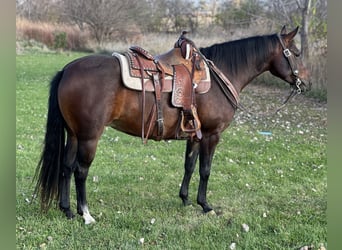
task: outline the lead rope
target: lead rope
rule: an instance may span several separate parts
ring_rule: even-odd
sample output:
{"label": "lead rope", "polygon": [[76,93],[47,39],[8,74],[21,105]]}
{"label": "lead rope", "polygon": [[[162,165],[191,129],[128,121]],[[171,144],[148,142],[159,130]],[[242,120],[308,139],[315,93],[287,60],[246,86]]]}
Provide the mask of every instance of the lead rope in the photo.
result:
{"label": "lead rope", "polygon": [[296,89],[292,89],[290,93],[283,103],[282,104],[282,105],[276,108],[271,112],[267,112],[259,113],[251,112],[240,103],[238,104],[237,108],[249,114],[250,115],[257,117],[261,117],[265,118],[273,116],[276,114],[286,106],[286,104],[298,94],[299,94],[297,90]]}

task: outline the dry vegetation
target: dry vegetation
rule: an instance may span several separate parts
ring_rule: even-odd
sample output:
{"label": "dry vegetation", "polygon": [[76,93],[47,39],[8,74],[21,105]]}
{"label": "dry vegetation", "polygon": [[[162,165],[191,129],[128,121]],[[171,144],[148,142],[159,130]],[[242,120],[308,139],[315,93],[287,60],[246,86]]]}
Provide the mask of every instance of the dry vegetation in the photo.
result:
{"label": "dry vegetation", "polygon": [[[119,38],[115,39],[111,42],[108,42],[100,47],[99,46],[92,36],[89,31],[81,31],[77,26],[59,25],[41,22],[33,22],[27,19],[17,18],[16,25],[17,47],[17,53],[24,49],[25,41],[29,41],[34,42],[48,49],[56,49],[56,36],[62,33],[66,33],[66,46],[62,49],[77,51],[89,51],[93,52],[106,51],[110,52],[114,50],[121,51],[126,50],[132,44],[136,44],[147,49],[153,54],[161,53],[172,47],[177,38],[177,34],[161,34],[153,33],[143,34],[137,31],[133,32],[126,32],[126,33],[123,39]],[[221,34],[220,35],[207,37],[201,36],[195,37],[197,46],[207,46],[214,43],[226,41],[232,38]]]}
{"label": "dry vegetation", "polygon": [[88,44],[89,38],[89,33],[85,31],[81,32],[77,26],[69,26],[61,24],[55,25],[50,23],[42,22],[33,22],[26,19],[18,18],[16,20],[16,33],[17,41],[28,41],[33,40],[37,42],[41,43],[52,49],[58,47],[58,43],[56,39],[60,34],[65,34],[65,42],[61,41],[64,47],[63,49],[72,50],[82,50],[86,49],[90,45]]}

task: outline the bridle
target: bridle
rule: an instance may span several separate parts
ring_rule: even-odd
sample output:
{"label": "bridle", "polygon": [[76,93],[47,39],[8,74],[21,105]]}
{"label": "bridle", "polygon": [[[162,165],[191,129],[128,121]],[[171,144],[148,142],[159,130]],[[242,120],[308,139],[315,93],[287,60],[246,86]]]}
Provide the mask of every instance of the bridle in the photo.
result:
{"label": "bridle", "polygon": [[302,91],[300,87],[303,83],[305,86],[305,83],[300,79],[299,75],[299,71],[297,67],[296,59],[294,55],[285,45],[282,39],[281,38],[280,34],[277,34],[277,36],[283,49],[283,53],[288,62],[291,69],[292,73],[295,77],[295,84],[291,86],[295,86],[293,90],[297,93],[295,94],[300,94]]}

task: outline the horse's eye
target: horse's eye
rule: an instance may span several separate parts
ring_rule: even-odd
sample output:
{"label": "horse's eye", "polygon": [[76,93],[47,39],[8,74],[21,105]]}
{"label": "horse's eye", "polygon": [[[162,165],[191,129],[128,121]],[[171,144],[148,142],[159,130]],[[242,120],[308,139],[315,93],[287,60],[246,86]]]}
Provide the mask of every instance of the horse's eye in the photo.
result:
{"label": "horse's eye", "polygon": [[297,48],[295,47],[293,47],[290,49],[295,56],[298,57],[301,55],[301,51]]}

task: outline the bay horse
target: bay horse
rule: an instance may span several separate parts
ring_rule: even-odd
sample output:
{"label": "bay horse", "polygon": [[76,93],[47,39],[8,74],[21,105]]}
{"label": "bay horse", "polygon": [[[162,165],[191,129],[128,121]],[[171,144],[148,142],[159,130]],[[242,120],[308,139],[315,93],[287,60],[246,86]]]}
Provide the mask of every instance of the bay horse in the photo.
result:
{"label": "bay horse", "polygon": [[[89,212],[86,195],[86,184],[89,168],[94,158],[98,142],[106,125],[133,136],[141,136],[142,132],[141,91],[130,90],[123,85],[119,62],[117,58],[107,55],[90,55],[75,60],[66,65],[62,70],[56,73],[50,84],[50,89],[47,120],[43,151],[37,167],[34,180],[37,180],[35,190],[35,196],[40,196],[41,209],[46,212],[50,208],[53,201],[59,201],[59,207],[67,217],[73,219],[74,215],[70,207],[70,184],[72,175],[74,174],[77,198],[77,213],[83,217],[85,224],[94,223],[94,219]],[[268,71],[293,86],[299,93],[308,90],[311,84],[309,74],[300,57],[300,50],[295,46],[294,38],[298,31],[298,27],[287,33],[285,25],[279,33],[267,35],[250,37],[235,41],[226,42],[199,49],[201,53],[208,59],[212,61],[232,83],[239,94],[252,80],[263,72]],[[188,194],[189,183],[199,156],[199,170],[200,178],[197,197],[197,202],[202,208],[205,214],[214,211],[207,201],[206,194],[213,156],[222,132],[231,124],[236,108],[227,99],[220,87],[216,78],[212,77],[210,90],[206,94],[196,95],[197,112],[202,124],[201,131],[203,137],[199,140],[186,139],[185,164],[185,170],[179,194],[184,205],[189,205]],[[162,93],[161,105],[164,116],[164,130],[162,140],[176,139],[175,131],[179,120],[179,109],[171,106],[171,93]],[[155,100],[153,94],[150,92],[145,95],[146,111],[151,109]],[[151,134],[149,139],[157,140],[157,135]]]}

